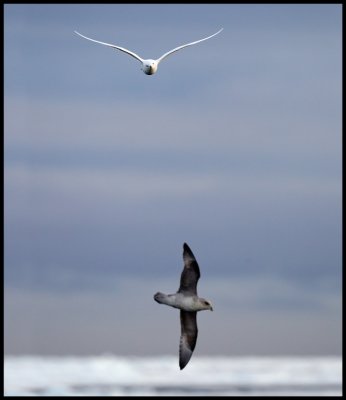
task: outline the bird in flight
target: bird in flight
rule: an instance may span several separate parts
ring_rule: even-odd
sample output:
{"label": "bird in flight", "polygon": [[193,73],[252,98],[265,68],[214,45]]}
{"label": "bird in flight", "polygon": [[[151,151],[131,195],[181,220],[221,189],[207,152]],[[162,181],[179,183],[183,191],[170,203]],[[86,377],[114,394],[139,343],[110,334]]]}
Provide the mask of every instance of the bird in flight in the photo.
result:
{"label": "bird in flight", "polygon": [[139,56],[135,53],[125,48],[116,45],[103,42],[92,39],[83,35],[76,31],[74,31],[76,34],[88,40],[107,46],[117,49],[128,54],[134,58],[141,62],[142,66],[141,68],[145,74],[149,75],[153,75],[157,71],[159,63],[168,56],[188,46],[190,46],[206,40],[216,35],[224,29],[222,27],[220,30],[212,35],[202,39],[189,43],[179,46],[169,51],[164,54],[159,58],[155,60],[153,59],[144,59]]}
{"label": "bird in flight", "polygon": [[179,350],[179,365],[181,370],[187,365],[193,353],[196,344],[198,331],[196,318],[198,311],[207,310],[213,311],[211,302],[197,295],[197,283],[200,277],[200,272],[198,264],[191,250],[185,242],[183,248],[183,253],[184,267],[181,275],[180,286],[176,293],[167,295],[159,292],[154,295],[154,299],[156,302],[180,309],[180,314],[181,332]]}

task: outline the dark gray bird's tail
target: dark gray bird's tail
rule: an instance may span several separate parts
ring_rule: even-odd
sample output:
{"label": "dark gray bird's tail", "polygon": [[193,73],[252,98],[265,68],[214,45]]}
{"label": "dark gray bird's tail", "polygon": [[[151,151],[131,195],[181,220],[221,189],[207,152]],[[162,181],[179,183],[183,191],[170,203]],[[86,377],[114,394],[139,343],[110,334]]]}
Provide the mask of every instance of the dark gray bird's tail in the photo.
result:
{"label": "dark gray bird's tail", "polygon": [[163,298],[164,300],[165,296],[163,293],[159,292],[157,292],[154,296],[154,300],[159,303],[162,304],[163,302]]}

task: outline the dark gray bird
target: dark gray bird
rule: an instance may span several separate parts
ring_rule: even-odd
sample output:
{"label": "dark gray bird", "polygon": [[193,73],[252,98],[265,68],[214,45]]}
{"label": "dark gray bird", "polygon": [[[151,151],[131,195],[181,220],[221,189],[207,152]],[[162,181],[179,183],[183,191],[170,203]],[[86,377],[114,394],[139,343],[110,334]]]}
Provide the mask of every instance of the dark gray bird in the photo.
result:
{"label": "dark gray bird", "polygon": [[198,331],[196,317],[198,311],[207,310],[213,311],[211,302],[203,298],[198,297],[197,292],[197,283],[200,277],[200,272],[198,264],[191,250],[188,245],[184,242],[183,249],[184,268],[181,275],[180,286],[178,291],[174,294],[164,294],[159,292],[154,295],[154,299],[156,302],[180,309],[181,333],[179,351],[179,363],[180,369],[183,369],[189,361],[193,353],[196,344]]}

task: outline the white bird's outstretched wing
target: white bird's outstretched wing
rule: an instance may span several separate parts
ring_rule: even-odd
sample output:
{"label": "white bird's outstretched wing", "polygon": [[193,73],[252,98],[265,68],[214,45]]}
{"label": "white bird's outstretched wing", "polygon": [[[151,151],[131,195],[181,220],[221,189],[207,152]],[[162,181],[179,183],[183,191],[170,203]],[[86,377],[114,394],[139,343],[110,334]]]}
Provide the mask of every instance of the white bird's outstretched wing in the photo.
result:
{"label": "white bird's outstretched wing", "polygon": [[209,39],[214,36],[221,32],[223,29],[222,27],[220,30],[212,35],[202,39],[189,43],[185,44],[175,48],[164,54],[158,59],[156,60],[157,62],[158,63],[162,61],[165,58],[175,52],[188,46],[190,46],[206,40]]}
{"label": "white bird's outstretched wing", "polygon": [[91,41],[101,44],[117,49],[126,53],[133,57],[141,62],[143,62],[143,59],[135,53],[126,49],[122,47],[107,43],[95,40],[87,37],[83,35],[76,31],[74,31],[75,33],[84,38]]}

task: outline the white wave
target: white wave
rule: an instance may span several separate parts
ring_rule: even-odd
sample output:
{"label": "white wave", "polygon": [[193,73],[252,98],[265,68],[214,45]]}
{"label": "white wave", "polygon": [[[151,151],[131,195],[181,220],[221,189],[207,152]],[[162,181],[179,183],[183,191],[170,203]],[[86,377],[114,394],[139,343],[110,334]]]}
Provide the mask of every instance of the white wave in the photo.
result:
{"label": "white wave", "polygon": [[144,357],[124,357],[108,355],[89,357],[67,357],[5,356],[4,385],[6,396],[21,395],[45,396],[56,395],[62,396],[75,395],[85,396],[90,395],[190,395],[225,395],[229,394],[246,395],[278,395],[282,394],[301,395],[341,395],[342,363],[340,357],[271,357],[196,357],[188,367],[182,371],[178,369],[176,356]]}

